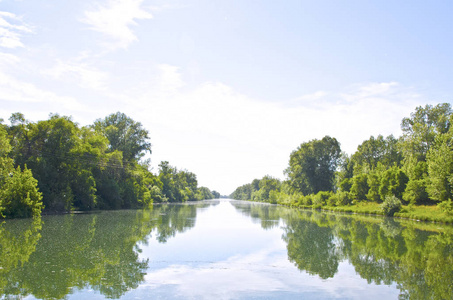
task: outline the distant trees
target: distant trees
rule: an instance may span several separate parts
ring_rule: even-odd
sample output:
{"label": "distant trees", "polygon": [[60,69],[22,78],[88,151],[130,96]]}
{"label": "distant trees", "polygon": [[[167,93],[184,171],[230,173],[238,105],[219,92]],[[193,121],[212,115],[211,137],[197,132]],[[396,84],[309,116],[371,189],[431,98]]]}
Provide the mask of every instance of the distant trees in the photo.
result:
{"label": "distant trees", "polygon": [[98,120],[91,126],[81,127],[69,117],[52,114],[49,119],[34,123],[26,120],[22,113],[14,113],[10,118],[10,126],[0,124],[0,189],[0,212],[6,217],[24,217],[40,213],[42,208],[53,211],[134,208],[147,206],[154,202],[170,201],[175,202],[214,198],[213,194],[206,187],[199,191],[196,175],[187,171],[178,171],[166,162],[162,163],[161,174],[157,175],[150,172],[148,162],[141,160],[147,153],[151,153],[151,145],[148,132],[140,123],[119,112]]}
{"label": "distant trees", "polygon": [[281,186],[281,181],[266,174],[262,179],[255,179],[252,183],[248,184],[242,186],[237,188],[230,196],[231,198],[241,200],[251,200],[269,202],[273,202],[275,193],[279,191]]}

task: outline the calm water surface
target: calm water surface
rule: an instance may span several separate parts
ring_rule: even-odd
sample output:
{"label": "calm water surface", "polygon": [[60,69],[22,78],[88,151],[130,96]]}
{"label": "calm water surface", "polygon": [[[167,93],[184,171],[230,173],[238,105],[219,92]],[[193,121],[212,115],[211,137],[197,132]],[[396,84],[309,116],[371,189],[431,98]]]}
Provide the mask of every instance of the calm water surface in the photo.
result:
{"label": "calm water surface", "polygon": [[296,299],[453,299],[453,230],[452,226],[389,219],[295,210],[272,205],[228,200],[212,201],[185,204],[155,205],[152,210],[102,212],[95,214],[48,216],[38,220],[8,220],[0,226],[0,294],[2,298],[49,299]]}

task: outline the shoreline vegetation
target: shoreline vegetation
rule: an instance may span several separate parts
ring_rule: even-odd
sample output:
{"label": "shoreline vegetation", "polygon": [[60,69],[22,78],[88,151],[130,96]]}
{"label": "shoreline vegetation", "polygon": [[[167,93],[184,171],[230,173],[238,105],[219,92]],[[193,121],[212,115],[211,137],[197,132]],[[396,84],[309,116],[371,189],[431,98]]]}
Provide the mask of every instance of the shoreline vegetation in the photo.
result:
{"label": "shoreline vegetation", "polygon": [[0,118],[0,218],[18,218],[39,217],[43,213],[52,214],[76,211],[89,211],[127,209],[148,207],[153,203],[180,202],[219,198],[221,194],[206,187],[199,187],[196,175],[186,170],[178,170],[166,161],[160,162],[157,175],[151,172],[150,160],[145,158],[147,154],[151,154],[151,145],[148,131],[139,123],[122,113],[118,112],[96,121],[92,125],[81,127],[69,117],[51,114],[48,120],[33,122],[27,121],[22,113],[12,113],[7,126]]}
{"label": "shoreline vegetation", "polygon": [[[300,209],[309,211],[314,210],[325,212],[353,214],[366,216],[387,217],[378,203],[371,203],[365,202],[353,205],[339,206],[326,206],[315,208],[311,206],[293,204],[285,202],[279,202],[257,201],[262,203],[268,203],[280,205],[287,207]],[[430,206],[426,205],[410,206],[412,205],[403,205],[400,211],[395,213],[392,217],[405,220],[430,222],[447,224],[449,223],[453,223],[453,215],[443,212],[435,205]],[[257,200],[244,200],[247,201],[255,201]]]}
{"label": "shoreline vegetation", "polygon": [[410,117],[403,118],[401,125],[403,136],[396,138],[392,135],[385,137],[381,135],[376,137],[372,136],[359,145],[356,152],[351,155],[341,151],[340,143],[334,138],[326,136],[320,140],[316,139],[303,143],[290,154],[289,167],[283,171],[287,179],[283,181],[268,175],[239,187],[229,196],[233,199],[265,202],[300,208],[388,216],[423,221],[453,223],[453,112],[450,103],[442,103],[434,106],[430,105],[417,107]]}

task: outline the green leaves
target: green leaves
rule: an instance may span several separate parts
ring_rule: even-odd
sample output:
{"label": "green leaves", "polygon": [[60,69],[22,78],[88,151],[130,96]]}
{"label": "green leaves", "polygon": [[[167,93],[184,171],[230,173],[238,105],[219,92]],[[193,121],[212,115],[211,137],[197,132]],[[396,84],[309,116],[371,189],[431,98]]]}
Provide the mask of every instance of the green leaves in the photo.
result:
{"label": "green leaves", "polygon": [[37,184],[37,180],[33,176],[31,171],[26,168],[22,172],[20,167],[18,166],[12,173],[11,175],[5,182],[0,193],[0,213],[2,217],[13,218],[22,218],[40,216],[43,207],[42,200],[42,194],[38,191]]}
{"label": "green leaves", "polygon": [[291,153],[290,158],[289,166],[285,171],[289,178],[290,185],[294,190],[306,194],[315,194],[320,191],[334,191],[334,185],[335,173],[341,154],[340,145],[336,139],[326,136],[321,140],[313,140],[307,143],[301,144],[299,148]]}
{"label": "green leaves", "polygon": [[118,112],[108,116],[104,119],[98,119],[93,126],[95,130],[103,135],[108,139],[110,152],[117,150],[122,152],[123,156],[126,161],[137,160],[144,156],[147,152],[151,153],[151,144],[149,141],[148,131],[142,128],[141,122],[136,122],[123,113]]}
{"label": "green leaves", "polygon": [[381,205],[381,209],[383,213],[387,216],[392,216],[402,208],[402,204],[400,200],[396,197],[393,195],[388,195],[390,196],[386,196],[384,201]]}

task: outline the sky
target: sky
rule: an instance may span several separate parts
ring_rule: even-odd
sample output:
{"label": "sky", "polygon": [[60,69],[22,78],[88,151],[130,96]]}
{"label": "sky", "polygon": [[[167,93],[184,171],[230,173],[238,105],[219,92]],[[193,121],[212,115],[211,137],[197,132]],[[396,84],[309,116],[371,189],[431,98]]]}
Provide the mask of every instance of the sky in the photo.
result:
{"label": "sky", "polygon": [[152,171],[157,174],[160,161],[168,161],[173,166],[195,173],[199,184],[228,196],[237,187],[267,175],[285,180],[283,170],[288,167],[289,156],[300,144],[329,135],[339,141],[344,152],[352,154],[363,141],[380,134],[400,137],[400,121],[414,112],[416,107],[453,101],[453,1],[356,0],[335,1],[175,0],[164,1],[144,0],[0,0],[0,116],[6,124],[12,112],[21,112],[32,122],[48,119],[50,112],[70,117],[81,126],[90,125],[97,119],[119,111],[139,122],[149,131],[152,145],[151,163]]}

